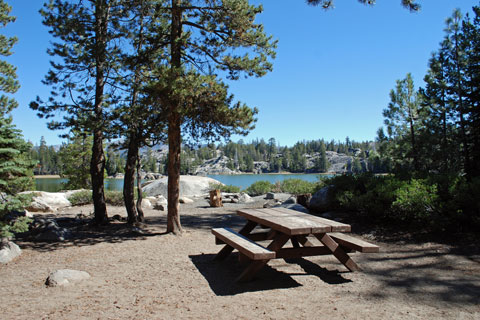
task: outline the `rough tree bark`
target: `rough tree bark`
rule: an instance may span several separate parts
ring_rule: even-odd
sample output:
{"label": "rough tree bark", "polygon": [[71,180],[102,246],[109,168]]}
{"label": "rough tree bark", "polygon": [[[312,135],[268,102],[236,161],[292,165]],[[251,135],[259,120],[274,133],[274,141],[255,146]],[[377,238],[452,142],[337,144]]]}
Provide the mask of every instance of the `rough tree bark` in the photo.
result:
{"label": "rough tree bark", "polygon": [[[169,147],[168,172],[168,204],[167,227],[167,232],[177,234],[182,232],[179,214],[179,193],[180,171],[181,134],[181,116],[178,111],[179,105],[179,101],[173,98],[169,105],[168,128],[168,143]],[[180,6],[180,0],[172,0],[172,19],[170,40],[171,50],[171,81],[175,84],[180,76],[181,64],[181,58],[182,12]]]}
{"label": "rough tree bark", "polygon": [[96,48],[97,52],[96,57],[95,101],[94,103],[95,125],[93,133],[92,157],[90,170],[92,179],[92,195],[94,206],[95,222],[98,224],[103,224],[108,222],[104,191],[104,178],[105,158],[103,148],[103,133],[102,129],[103,121],[104,85],[106,50],[107,29],[109,13],[106,1],[97,1],[95,8],[95,20]]}

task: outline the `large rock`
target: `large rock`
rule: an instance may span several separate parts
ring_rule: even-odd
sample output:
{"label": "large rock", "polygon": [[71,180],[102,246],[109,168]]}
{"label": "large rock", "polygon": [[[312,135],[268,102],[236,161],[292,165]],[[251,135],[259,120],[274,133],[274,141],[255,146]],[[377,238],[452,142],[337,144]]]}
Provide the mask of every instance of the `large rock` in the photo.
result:
{"label": "large rock", "polygon": [[[211,184],[221,184],[219,181],[208,177],[182,175],[180,178],[180,196],[189,196],[191,197],[196,196],[200,196],[208,192]],[[144,186],[142,190],[148,196],[156,196],[161,195],[167,197],[167,193],[168,177],[162,177],[161,179],[155,180],[147,185]]]}
{"label": "large rock", "polygon": [[63,286],[68,285],[72,283],[81,281],[90,278],[90,274],[84,271],[73,270],[69,269],[60,269],[62,270],[57,270],[51,273],[47,279],[45,284],[52,287],[59,286]]}
{"label": "large rock", "polygon": [[21,250],[19,246],[14,243],[10,241],[6,241],[8,242],[1,242],[0,245],[0,263],[4,264],[9,262],[11,261],[20,255],[21,255]]}
{"label": "large rock", "polygon": [[310,200],[309,205],[309,209],[316,212],[320,212],[319,213],[328,211],[331,203],[330,193],[331,193],[332,186],[325,186],[319,190],[314,194]]}
{"label": "large rock", "polygon": [[31,212],[53,212],[60,208],[68,207],[71,206],[68,196],[76,192],[79,192],[80,190],[75,191],[61,192],[51,193],[53,192],[35,191],[28,191],[23,193],[28,194],[33,194],[32,202],[26,209]]}
{"label": "large rock", "polygon": [[293,203],[283,203],[281,204],[280,204],[272,206],[272,208],[280,207],[293,210],[298,211],[305,213],[309,213],[308,209],[303,206],[299,204]]}

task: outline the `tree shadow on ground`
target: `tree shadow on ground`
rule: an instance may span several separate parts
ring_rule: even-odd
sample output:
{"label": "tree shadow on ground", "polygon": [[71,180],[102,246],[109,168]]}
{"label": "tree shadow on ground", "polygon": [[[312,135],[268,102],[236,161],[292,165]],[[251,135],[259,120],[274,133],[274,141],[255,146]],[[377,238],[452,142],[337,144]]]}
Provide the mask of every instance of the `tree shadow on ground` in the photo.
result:
{"label": "tree shadow on ground", "polygon": [[159,236],[167,233],[156,230],[150,230],[147,228],[141,228],[123,223],[113,222],[106,225],[93,225],[88,223],[82,224],[69,228],[70,233],[70,237],[62,241],[38,241],[31,238],[27,235],[16,239],[16,243],[22,247],[39,251],[51,251],[69,247],[78,247],[95,245],[99,243],[117,243],[134,240],[145,240],[150,237]]}
{"label": "tree shadow on ground", "polygon": [[[35,240],[34,236],[28,233],[18,236],[15,242],[22,247],[39,251],[51,251],[74,246],[87,246],[94,245],[105,242],[112,243],[117,243],[125,241],[132,241],[145,240],[150,237],[161,236],[166,234],[167,217],[165,212],[165,215],[147,216],[144,223],[136,226],[129,225],[124,222],[113,220],[108,225],[93,225],[91,219],[79,219],[68,217],[58,217],[54,215],[43,215],[42,218],[54,219],[60,227],[68,229],[70,233],[70,237],[62,241],[41,241]],[[181,213],[181,220],[182,225],[185,229],[204,230],[209,230],[212,228],[229,226],[227,227],[239,228],[245,224],[245,219],[236,215],[234,211],[225,210],[217,213]]]}
{"label": "tree shadow on ground", "polygon": [[382,288],[371,293],[372,298],[387,298],[395,294],[399,288],[410,296],[420,300],[429,299],[451,303],[465,305],[465,304],[478,305],[480,294],[480,268],[477,263],[458,253],[462,251],[457,248],[449,248],[445,250],[439,250],[438,248],[413,250],[408,248],[404,250],[396,250],[387,254],[371,255],[367,257],[370,267],[367,273],[381,283]]}
{"label": "tree shadow on ground", "polygon": [[268,265],[258,272],[253,280],[248,282],[242,283],[235,282],[236,278],[240,275],[246,266],[238,262],[238,256],[235,252],[226,259],[222,261],[214,261],[215,254],[190,255],[189,257],[195,266],[208,282],[210,287],[215,294],[219,296],[229,296],[249,292],[253,292],[277,289],[282,289],[298,287],[302,285],[293,279],[290,275],[275,269]]}

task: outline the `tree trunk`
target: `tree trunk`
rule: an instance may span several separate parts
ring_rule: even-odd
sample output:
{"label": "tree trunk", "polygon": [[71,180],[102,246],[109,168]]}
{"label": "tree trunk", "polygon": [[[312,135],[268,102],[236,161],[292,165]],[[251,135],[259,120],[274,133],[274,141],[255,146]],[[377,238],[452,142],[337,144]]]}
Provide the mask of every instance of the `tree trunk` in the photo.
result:
{"label": "tree trunk", "polygon": [[124,182],[123,191],[124,202],[127,212],[128,219],[126,223],[133,224],[137,221],[137,213],[135,208],[134,195],[134,187],[135,165],[137,160],[138,152],[138,146],[136,140],[136,135],[132,133],[129,138],[129,140],[125,170]]}
{"label": "tree trunk", "polygon": [[175,234],[181,233],[182,231],[179,214],[179,193],[180,171],[181,134],[180,127],[180,115],[173,111],[169,117],[168,136],[169,151],[168,170],[168,204],[167,227],[167,233],[171,232]]}
{"label": "tree trunk", "polygon": [[109,15],[106,1],[98,1],[95,7],[95,57],[96,67],[95,92],[94,113],[95,117],[94,122],[92,154],[91,166],[90,170],[92,178],[92,194],[94,205],[95,220],[97,224],[103,224],[108,222],[104,192],[104,178],[105,158],[103,148],[103,112],[105,76],[106,43],[107,39],[107,30]]}
{"label": "tree trunk", "polygon": [[[168,172],[168,204],[167,227],[167,233],[171,233],[178,234],[182,232],[179,214],[179,192],[180,170],[181,134],[181,116],[178,111],[179,107],[179,103],[178,99],[170,99],[168,122],[168,139],[169,149]],[[180,6],[180,0],[172,0],[172,20],[170,40],[171,52],[171,82],[174,86],[181,75],[181,53],[182,47],[180,42],[182,33],[182,12]],[[171,94],[173,94],[173,90],[170,90]]]}
{"label": "tree trunk", "polygon": [[141,185],[141,173],[140,175],[141,169],[141,159],[137,151],[137,188],[138,196],[136,204],[136,207],[138,215],[138,221],[143,222],[144,222],[144,213],[142,207],[142,201],[143,195]]}

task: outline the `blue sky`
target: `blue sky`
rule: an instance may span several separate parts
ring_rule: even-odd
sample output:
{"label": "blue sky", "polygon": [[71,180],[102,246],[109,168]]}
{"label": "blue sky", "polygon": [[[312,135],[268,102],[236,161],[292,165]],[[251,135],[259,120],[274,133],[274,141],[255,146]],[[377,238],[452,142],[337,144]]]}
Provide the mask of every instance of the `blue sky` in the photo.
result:
{"label": "blue sky", "polygon": [[[411,72],[417,86],[423,85],[422,79],[426,72],[428,60],[444,36],[445,19],[450,16],[455,8],[460,8],[463,13],[471,12],[471,7],[479,4],[479,0],[419,0],[423,9],[418,13],[411,13],[400,6],[400,0],[379,0],[374,7],[367,7],[354,0],[337,0],[335,9],[327,11],[317,7],[308,6],[303,0],[277,1],[269,0],[250,2],[263,4],[264,11],[257,20],[264,24],[265,30],[279,40],[277,57],[274,61],[274,71],[259,79],[251,78],[229,83],[231,91],[237,99],[259,109],[258,121],[255,129],[246,137],[233,136],[233,140],[243,139],[247,141],[258,138],[268,139],[273,136],[281,145],[291,145],[300,140],[327,139],[344,140],[346,136],[358,141],[373,140],[383,121],[382,112],[389,102],[389,93],[397,80],[405,77],[406,73]],[[19,41],[8,60],[17,67],[21,89],[14,95],[20,105],[12,114],[15,123],[26,139],[38,144],[42,135],[49,144],[59,144],[58,132],[48,130],[45,121],[39,118],[27,105],[38,95],[47,99],[49,89],[40,83],[49,68],[49,56],[45,53],[51,39],[38,13],[43,1],[7,1],[13,8],[13,15],[17,16],[17,21],[1,31],[18,37]]]}

